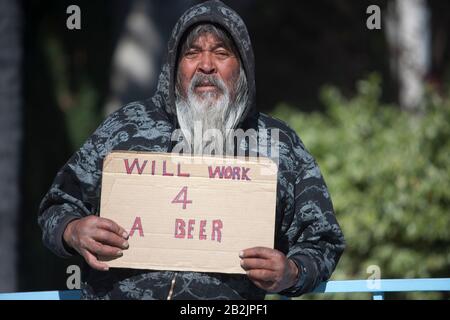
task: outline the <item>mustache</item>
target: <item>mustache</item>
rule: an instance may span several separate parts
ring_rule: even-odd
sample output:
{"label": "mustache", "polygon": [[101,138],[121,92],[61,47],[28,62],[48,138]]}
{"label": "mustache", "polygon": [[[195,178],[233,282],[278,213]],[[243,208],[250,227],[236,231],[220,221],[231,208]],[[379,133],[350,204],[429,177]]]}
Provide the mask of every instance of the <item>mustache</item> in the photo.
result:
{"label": "mustache", "polygon": [[227,89],[225,84],[223,80],[219,77],[215,75],[202,74],[198,73],[197,74],[196,73],[191,81],[190,88],[191,90],[197,87],[202,86],[214,86],[224,93]]}

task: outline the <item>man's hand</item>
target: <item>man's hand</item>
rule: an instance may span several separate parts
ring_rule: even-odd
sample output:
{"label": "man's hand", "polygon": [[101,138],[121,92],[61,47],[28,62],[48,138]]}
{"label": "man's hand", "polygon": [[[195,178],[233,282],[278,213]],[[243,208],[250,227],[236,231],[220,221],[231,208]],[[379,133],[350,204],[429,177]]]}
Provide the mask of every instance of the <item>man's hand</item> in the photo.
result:
{"label": "man's hand", "polygon": [[106,271],[110,268],[104,263],[102,263],[97,259],[100,257],[107,259],[116,258],[123,255],[122,250],[129,247],[127,240],[129,236],[124,229],[111,220],[94,216],[89,216],[84,218],[72,221],[67,226],[64,232],[63,237],[66,244],[76,250],[86,261],[92,268],[102,271]]}
{"label": "man's hand", "polygon": [[241,259],[241,267],[247,271],[247,275],[254,284],[260,288],[272,293],[277,293],[294,285],[298,278],[298,273],[299,271],[296,264],[291,260],[286,258],[286,256],[280,251],[274,249],[259,247],[243,250],[239,255]]}

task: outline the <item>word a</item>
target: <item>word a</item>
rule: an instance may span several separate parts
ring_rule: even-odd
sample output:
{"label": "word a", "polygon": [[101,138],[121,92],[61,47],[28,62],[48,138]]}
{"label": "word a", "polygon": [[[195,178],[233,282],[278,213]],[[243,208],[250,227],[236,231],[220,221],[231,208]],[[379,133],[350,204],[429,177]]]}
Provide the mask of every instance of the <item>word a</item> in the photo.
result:
{"label": "word a", "polygon": [[69,290],[73,290],[75,289],[79,290],[81,286],[81,271],[79,266],[75,265],[71,265],[67,267],[66,272],[66,273],[70,275],[67,279],[66,284],[66,285]]}
{"label": "word a", "polygon": [[375,265],[371,265],[367,267],[366,272],[369,274],[371,274],[366,281],[367,288],[370,289],[380,289],[381,287],[381,280],[380,282],[381,276],[381,271],[379,266]]}
{"label": "word a", "polygon": [[375,5],[370,5],[367,9],[366,13],[371,15],[367,20],[366,25],[369,30],[380,30],[381,28],[381,10],[379,6]]}
{"label": "word a", "polygon": [[72,14],[67,18],[66,23],[66,25],[69,30],[75,30],[73,29],[80,30],[81,28],[81,10],[79,6],[75,5],[71,5],[67,8],[66,13],[68,14]]}

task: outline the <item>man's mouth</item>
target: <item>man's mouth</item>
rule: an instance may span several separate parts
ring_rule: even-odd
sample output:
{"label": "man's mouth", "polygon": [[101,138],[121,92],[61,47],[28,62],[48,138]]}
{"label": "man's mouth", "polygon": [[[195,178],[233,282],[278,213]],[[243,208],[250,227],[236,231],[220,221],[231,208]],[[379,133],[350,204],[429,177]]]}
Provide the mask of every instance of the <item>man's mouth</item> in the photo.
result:
{"label": "man's mouth", "polygon": [[207,75],[195,75],[191,83],[192,90],[195,94],[202,97],[207,96],[213,95],[217,96],[223,93],[224,89],[221,83],[221,79]]}
{"label": "man's mouth", "polygon": [[195,87],[196,91],[203,92],[209,91],[213,91],[217,90],[217,86],[216,86],[212,84],[199,84],[199,85]]}

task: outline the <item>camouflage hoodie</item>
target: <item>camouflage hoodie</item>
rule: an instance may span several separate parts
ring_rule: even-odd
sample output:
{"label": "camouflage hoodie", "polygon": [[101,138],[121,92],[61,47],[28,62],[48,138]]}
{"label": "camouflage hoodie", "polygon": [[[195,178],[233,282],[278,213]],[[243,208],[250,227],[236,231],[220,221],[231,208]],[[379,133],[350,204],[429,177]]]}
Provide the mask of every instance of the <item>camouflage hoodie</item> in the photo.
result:
{"label": "camouflage hoodie", "polygon": [[[219,1],[209,1],[192,7],[184,13],[175,26],[168,47],[168,59],[161,72],[157,91],[153,97],[145,101],[128,104],[108,117],[84,144],[59,171],[50,189],[41,202],[38,221],[43,233],[43,243],[59,257],[69,257],[75,253],[66,247],[62,236],[66,226],[72,220],[99,213],[102,161],[111,150],[126,150],[160,152],[170,152],[175,144],[171,140],[172,132],[178,127],[174,99],[174,82],[178,48],[183,34],[196,23],[207,22],[216,24],[227,30],[237,46],[247,76],[250,96],[248,105],[238,127],[246,130],[279,129],[279,166],[276,211],[275,248],[283,252],[300,266],[300,276],[296,285],[280,293],[289,297],[312,291],[320,282],[328,279],[334,270],[345,246],[342,232],[335,218],[330,196],[317,164],[295,132],[282,122],[257,111],[255,105],[254,57],[248,32],[241,18],[232,10]],[[263,299],[266,293],[257,287],[244,275],[233,275],[208,273],[158,271],[123,269],[111,269],[107,272],[95,271],[85,264],[82,273],[82,299],[166,299],[172,286],[174,299]]]}

